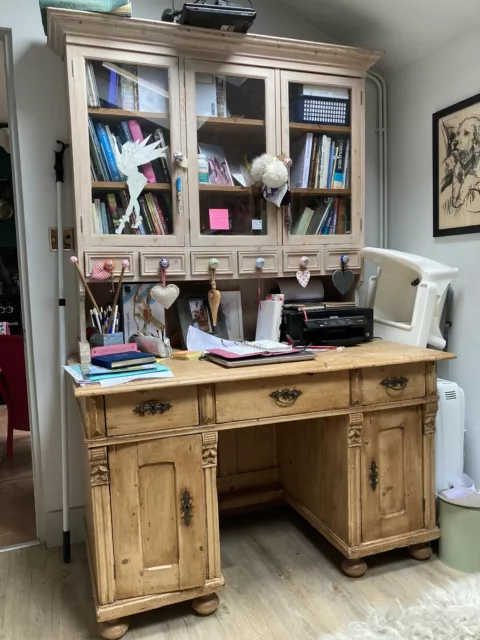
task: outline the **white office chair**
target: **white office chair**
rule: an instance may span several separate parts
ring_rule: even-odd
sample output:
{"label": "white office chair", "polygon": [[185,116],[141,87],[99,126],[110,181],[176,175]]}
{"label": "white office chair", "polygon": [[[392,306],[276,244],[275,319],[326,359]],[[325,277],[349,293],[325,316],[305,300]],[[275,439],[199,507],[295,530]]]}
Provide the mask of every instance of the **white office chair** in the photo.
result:
{"label": "white office chair", "polygon": [[458,269],[449,267],[426,258],[398,251],[378,248],[364,248],[362,252],[363,257],[377,265],[377,275],[370,278],[365,305],[374,309],[375,335],[389,341],[424,347],[428,344],[438,349],[444,349],[446,343],[440,329],[440,321],[449,283],[458,275]]}

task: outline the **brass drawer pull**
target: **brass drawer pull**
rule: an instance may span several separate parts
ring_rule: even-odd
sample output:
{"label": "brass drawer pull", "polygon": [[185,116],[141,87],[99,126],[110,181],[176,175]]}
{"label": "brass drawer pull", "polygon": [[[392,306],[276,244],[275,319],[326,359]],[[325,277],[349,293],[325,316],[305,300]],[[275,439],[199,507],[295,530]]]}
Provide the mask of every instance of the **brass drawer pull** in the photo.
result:
{"label": "brass drawer pull", "polygon": [[380,385],[388,389],[396,391],[400,391],[405,389],[408,383],[408,378],[401,376],[394,376],[387,378],[383,379],[380,383]]}
{"label": "brass drawer pull", "polygon": [[375,460],[372,460],[370,467],[369,477],[370,481],[370,485],[373,491],[375,491],[377,487],[378,483],[378,469]]}
{"label": "brass drawer pull", "polygon": [[183,490],[181,497],[181,503],[180,507],[181,513],[181,517],[183,520],[185,525],[188,526],[190,525],[193,517],[193,512],[194,508],[191,496],[188,490]]}
{"label": "brass drawer pull", "polygon": [[284,406],[289,406],[293,405],[302,393],[302,391],[293,389],[282,389],[270,393],[270,397],[279,405]]}
{"label": "brass drawer pull", "polygon": [[171,409],[171,404],[167,402],[163,402],[152,400],[139,405],[133,409],[133,412],[140,416],[162,414],[166,412]]}

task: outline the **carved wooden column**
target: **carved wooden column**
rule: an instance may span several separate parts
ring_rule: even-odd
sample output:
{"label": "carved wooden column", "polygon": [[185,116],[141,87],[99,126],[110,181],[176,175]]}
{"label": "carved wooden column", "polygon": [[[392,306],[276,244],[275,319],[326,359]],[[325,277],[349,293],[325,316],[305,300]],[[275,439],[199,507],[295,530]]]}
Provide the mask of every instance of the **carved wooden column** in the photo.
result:
{"label": "carved wooden column", "polygon": [[[207,581],[221,576],[220,545],[219,528],[218,501],[216,481],[218,449],[218,432],[209,432],[202,434],[202,459],[204,471],[206,506],[207,536]],[[216,611],[219,605],[219,598],[215,592],[193,600],[192,607],[197,614],[203,616],[210,615]]]}
{"label": "carved wooden column", "polygon": [[[348,542],[349,546],[358,546],[361,542],[361,529],[362,525],[361,512],[361,454],[363,422],[364,417],[363,413],[353,413],[348,416],[348,434],[347,438],[348,450],[348,506],[349,520]],[[362,559],[352,560],[344,557],[341,567],[344,572],[351,577],[361,577],[367,570],[366,562]]]}
{"label": "carved wooden column", "polygon": [[110,478],[107,451],[107,447],[89,448],[88,455],[90,474],[90,499],[87,503],[86,510],[88,541],[90,558],[94,571],[98,603],[104,605],[115,601],[115,584],[112,527],[110,497]]}
{"label": "carved wooden column", "polygon": [[428,529],[434,528],[436,524],[435,495],[435,446],[436,416],[438,409],[438,401],[433,401],[423,406],[423,446],[424,480],[425,520],[424,526]]}

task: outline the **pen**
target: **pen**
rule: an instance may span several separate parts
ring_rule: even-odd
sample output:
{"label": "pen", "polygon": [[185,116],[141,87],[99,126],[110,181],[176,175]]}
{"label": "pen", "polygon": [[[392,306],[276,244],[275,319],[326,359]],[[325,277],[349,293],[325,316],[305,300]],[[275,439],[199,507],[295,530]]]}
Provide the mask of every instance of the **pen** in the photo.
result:
{"label": "pen", "polygon": [[176,180],[176,185],[177,207],[177,214],[180,214],[179,215],[183,213],[182,198],[182,181],[181,177],[177,177]]}

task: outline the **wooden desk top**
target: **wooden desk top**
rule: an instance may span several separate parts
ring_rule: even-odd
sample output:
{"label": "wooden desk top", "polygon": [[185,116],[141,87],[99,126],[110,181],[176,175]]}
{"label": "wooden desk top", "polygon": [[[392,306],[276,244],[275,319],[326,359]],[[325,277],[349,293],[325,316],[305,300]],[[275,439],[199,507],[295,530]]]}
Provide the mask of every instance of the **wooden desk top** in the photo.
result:
{"label": "wooden desk top", "polygon": [[209,362],[196,360],[192,361],[165,360],[165,365],[169,367],[174,374],[174,378],[147,380],[140,380],[126,384],[103,388],[99,384],[84,386],[74,385],[74,394],[78,397],[108,395],[153,389],[163,387],[175,387],[238,381],[252,379],[318,373],[420,362],[432,362],[456,358],[454,354],[379,340],[375,340],[369,343],[347,348],[342,352],[335,351],[319,353],[315,360],[285,364],[272,364],[261,366],[251,366],[242,368],[228,369]]}

